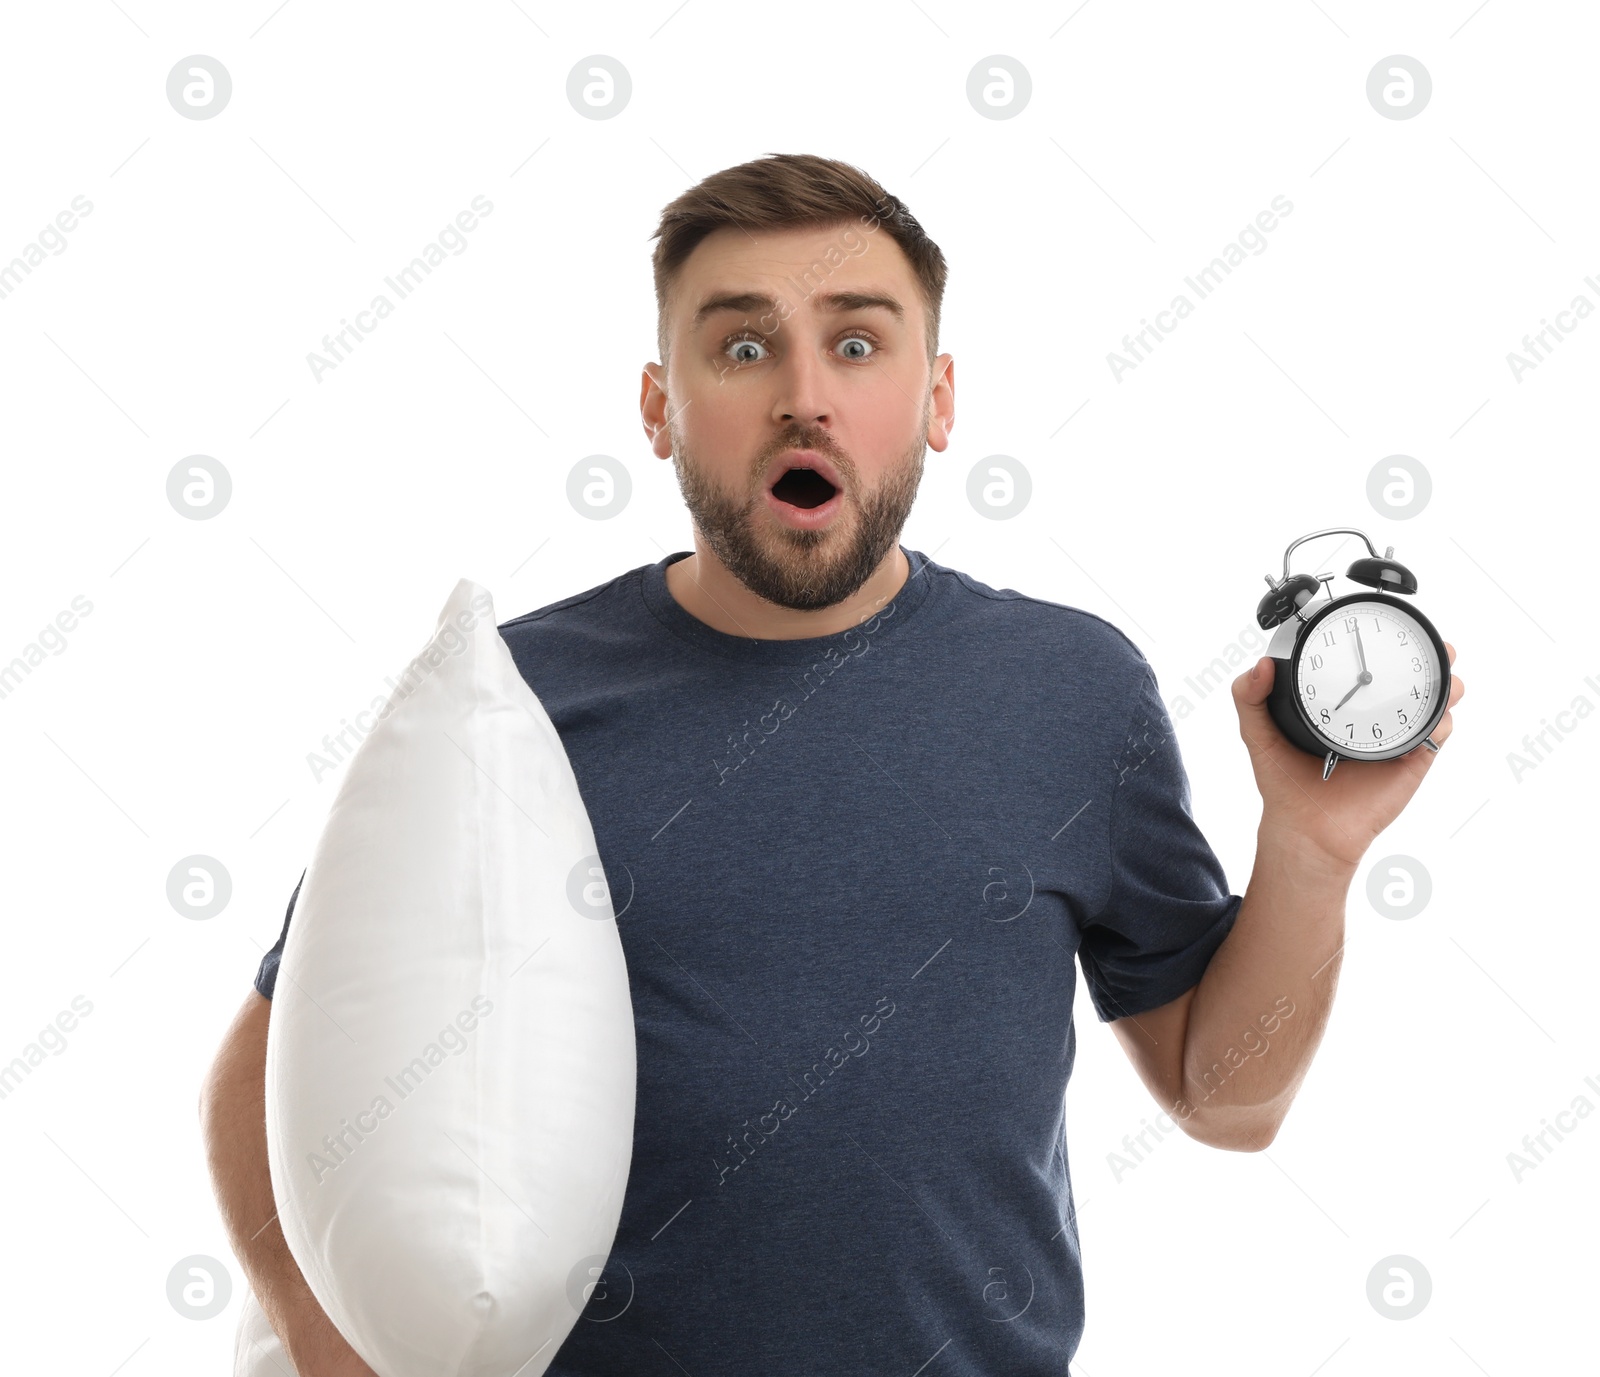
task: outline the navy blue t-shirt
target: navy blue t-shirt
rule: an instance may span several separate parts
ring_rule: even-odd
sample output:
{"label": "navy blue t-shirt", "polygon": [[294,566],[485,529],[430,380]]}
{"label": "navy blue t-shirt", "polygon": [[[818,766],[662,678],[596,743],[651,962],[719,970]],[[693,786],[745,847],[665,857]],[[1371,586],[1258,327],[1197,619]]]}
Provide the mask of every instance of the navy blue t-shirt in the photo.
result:
{"label": "navy blue t-shirt", "polygon": [[[548,1371],[552,1377],[745,1377],[756,1373],[1059,1377],[1084,1330],[1084,1296],[1065,1139],[1064,1092],[1074,1061],[1075,955],[1101,1022],[1143,1013],[1191,989],[1232,927],[1240,901],[1191,815],[1188,783],[1152,669],[1123,632],[1087,611],[992,587],[906,548],[911,577],[871,620],[831,637],[758,640],[712,630],[673,600],[664,575],[682,551],[499,626],[516,664],[559,730],[591,820],[627,961],[636,1028],[638,1078],[633,1159],[617,1236],[600,1283]],[[284,939],[261,962],[255,988],[270,998]]]}

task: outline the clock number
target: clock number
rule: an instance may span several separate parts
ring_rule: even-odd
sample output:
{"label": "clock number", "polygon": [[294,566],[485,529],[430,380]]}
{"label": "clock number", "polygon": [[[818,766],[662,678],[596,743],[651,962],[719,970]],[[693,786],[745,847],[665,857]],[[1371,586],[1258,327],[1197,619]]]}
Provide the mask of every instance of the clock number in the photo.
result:
{"label": "clock number", "polygon": [[1347,724],[1347,739],[1353,739],[1353,723],[1351,724]]}
{"label": "clock number", "polygon": [[1323,660],[1320,655],[1314,654],[1310,656],[1309,665],[1313,672],[1320,670],[1323,666]]}
{"label": "clock number", "polygon": [[1408,722],[1407,716],[1402,708],[1397,708],[1397,713],[1401,724],[1404,724]]}
{"label": "clock number", "polygon": [[1326,708],[1322,708],[1320,712],[1321,720],[1323,724],[1328,724],[1330,721],[1330,710]]}
{"label": "clock number", "polygon": [[1345,619],[1345,629],[1352,631],[1357,631],[1358,627],[1357,625],[1358,619],[1356,616],[1350,616]]}
{"label": "clock number", "polygon": [[1327,646],[1333,646],[1337,643],[1334,638],[1334,631],[1325,629],[1323,637],[1323,644]]}
{"label": "clock number", "polygon": [[1407,645],[1407,633],[1403,628],[1397,631],[1400,645]]}
{"label": "clock number", "polygon": [[1420,657],[1414,656],[1411,659],[1411,667],[1414,672],[1420,672],[1422,668]]}
{"label": "clock number", "polygon": [[1382,729],[1380,724],[1374,723],[1372,727],[1373,735],[1375,739],[1381,739],[1383,734]]}
{"label": "clock number", "polygon": [[1316,686],[1312,683],[1305,684],[1305,694],[1308,700],[1313,700],[1316,696]]}
{"label": "clock number", "polygon": [[1411,691],[1413,697],[1419,699],[1421,696],[1419,690],[1415,685]]}

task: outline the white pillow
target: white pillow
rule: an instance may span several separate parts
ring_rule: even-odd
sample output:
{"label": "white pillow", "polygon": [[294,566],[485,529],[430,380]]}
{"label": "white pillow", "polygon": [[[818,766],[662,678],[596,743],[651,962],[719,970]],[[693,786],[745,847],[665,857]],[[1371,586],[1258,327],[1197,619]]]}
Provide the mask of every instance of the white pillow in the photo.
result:
{"label": "white pillow", "polygon": [[277,976],[267,1045],[266,1116],[271,1179],[284,1235],[312,1291],[342,1334],[380,1377],[540,1377],[575,1323],[614,1240],[631,1160],[637,1067],[628,973],[590,823],[561,740],[500,637],[488,591],[462,578],[442,610],[437,629],[352,757],[300,889]]}

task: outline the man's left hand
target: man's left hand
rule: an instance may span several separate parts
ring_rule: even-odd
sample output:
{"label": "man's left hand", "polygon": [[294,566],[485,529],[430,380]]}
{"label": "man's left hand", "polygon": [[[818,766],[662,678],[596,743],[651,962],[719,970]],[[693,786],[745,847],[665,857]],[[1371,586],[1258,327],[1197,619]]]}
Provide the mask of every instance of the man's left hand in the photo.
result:
{"label": "man's left hand", "polygon": [[[1313,847],[1333,863],[1354,867],[1372,842],[1402,811],[1435,761],[1436,752],[1420,745],[1402,756],[1382,761],[1339,760],[1330,778],[1322,779],[1323,759],[1292,746],[1273,721],[1266,706],[1275,671],[1275,660],[1265,656],[1232,682],[1232,693],[1239,715],[1241,736],[1247,747],[1264,806],[1261,829],[1298,848]],[[1452,732],[1451,710],[1465,692],[1465,683],[1452,670],[1452,682],[1445,713],[1429,735],[1442,748]],[[1455,647],[1445,642],[1450,664],[1455,665]]]}

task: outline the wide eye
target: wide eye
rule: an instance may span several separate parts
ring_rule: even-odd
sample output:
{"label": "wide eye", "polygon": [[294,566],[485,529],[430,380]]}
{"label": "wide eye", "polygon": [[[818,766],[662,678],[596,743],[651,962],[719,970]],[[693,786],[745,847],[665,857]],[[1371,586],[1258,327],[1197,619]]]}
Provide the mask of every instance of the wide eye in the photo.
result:
{"label": "wide eye", "polygon": [[854,361],[861,361],[870,357],[872,352],[876,351],[876,343],[867,336],[860,334],[852,334],[841,341],[841,349],[851,346],[864,345],[867,352],[853,351],[844,355]]}
{"label": "wide eye", "polygon": [[[745,334],[732,338],[724,352],[733,357],[734,362],[742,364],[761,361],[767,348],[765,341],[753,334]],[[749,349],[763,351],[762,355],[750,355],[737,352]]]}

